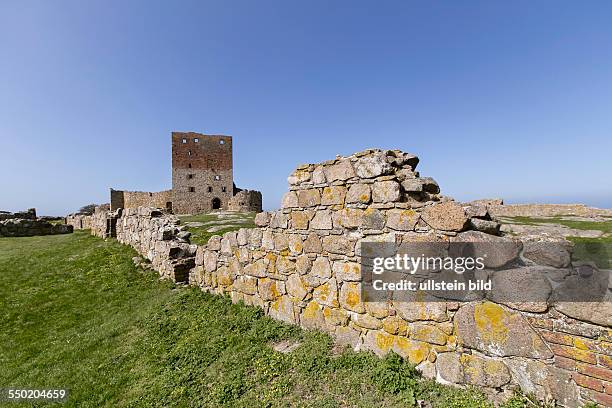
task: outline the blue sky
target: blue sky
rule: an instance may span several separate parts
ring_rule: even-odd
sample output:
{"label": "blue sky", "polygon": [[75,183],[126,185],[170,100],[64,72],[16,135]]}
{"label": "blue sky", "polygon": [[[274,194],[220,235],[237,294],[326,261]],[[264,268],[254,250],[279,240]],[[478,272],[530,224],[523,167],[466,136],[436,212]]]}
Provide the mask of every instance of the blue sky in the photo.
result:
{"label": "blue sky", "polygon": [[66,214],[89,202],[108,202],[108,187],[152,191],[170,188],[170,134],[172,130],[231,134],[234,138],[235,180],[238,186],[262,190],[266,209],[276,208],[287,187],[286,177],[298,163],[317,162],[372,147],[401,149],[419,155],[421,174],[436,178],[444,193],[460,200],[502,196],[506,201],[575,202],[612,207],[612,159],[612,2],[528,1],[438,2],[388,1],[54,1],[0,0],[0,209],[17,210],[35,206],[43,214]]}

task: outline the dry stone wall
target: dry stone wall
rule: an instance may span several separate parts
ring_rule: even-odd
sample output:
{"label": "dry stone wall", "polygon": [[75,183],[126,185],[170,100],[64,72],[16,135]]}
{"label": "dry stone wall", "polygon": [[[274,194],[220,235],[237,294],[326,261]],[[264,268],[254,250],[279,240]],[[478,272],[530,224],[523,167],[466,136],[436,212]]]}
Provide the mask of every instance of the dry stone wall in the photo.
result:
{"label": "dry stone wall", "polygon": [[516,386],[541,398],[554,398],[563,406],[574,407],[585,401],[595,401],[607,406],[612,405],[612,328],[610,302],[585,303],[514,303],[485,298],[467,302],[435,301],[418,295],[408,301],[367,302],[362,299],[361,244],[368,242],[513,242],[518,250],[499,255],[498,263],[518,262],[517,275],[558,260],[570,275],[569,251],[551,258],[532,238],[524,243],[512,238],[499,236],[499,225],[492,220],[485,205],[462,205],[442,195],[434,179],[420,176],[416,169],[418,157],[398,151],[368,150],[322,163],[299,166],[288,179],[290,186],[279,211],[259,213],[256,217],[258,228],[244,229],[212,237],[205,246],[190,245],[176,218],[151,209],[126,210],[123,214],[109,213],[94,221],[93,232],[100,236],[114,233],[120,241],[132,246],[149,259],[162,275],[198,286],[209,292],[229,295],[233,301],[259,306],[269,316],[310,329],[318,329],[333,335],[337,342],[381,355],[394,351],[413,362],[423,374],[444,383],[479,386],[493,394],[505,396]]}
{"label": "dry stone wall", "polygon": [[235,193],[233,197],[229,201],[228,210],[232,211],[243,212],[253,212],[258,213],[262,211],[262,196],[261,192],[253,190],[240,190]]}
{"label": "dry stone wall", "polygon": [[125,191],[111,189],[110,194],[111,200],[110,202],[111,210],[115,210],[119,208],[132,208],[145,207],[164,208],[171,207],[172,199],[172,190],[168,190],[157,192]]}
{"label": "dry stone wall", "polygon": [[33,208],[26,211],[13,213],[9,212],[0,212],[0,237],[20,237],[46,235],[52,235],[72,233],[74,228],[69,225],[59,225],[50,223],[47,219],[37,218],[36,214],[36,210]]}
{"label": "dry stone wall", "polygon": [[31,236],[48,235],[67,234],[73,232],[73,227],[69,225],[59,224],[52,224],[45,220],[35,219],[9,219],[4,221],[0,221],[0,237],[20,237]]}
{"label": "dry stone wall", "polygon": [[65,224],[70,225],[76,230],[91,229],[92,221],[92,215],[86,214],[70,214],[65,217]]}

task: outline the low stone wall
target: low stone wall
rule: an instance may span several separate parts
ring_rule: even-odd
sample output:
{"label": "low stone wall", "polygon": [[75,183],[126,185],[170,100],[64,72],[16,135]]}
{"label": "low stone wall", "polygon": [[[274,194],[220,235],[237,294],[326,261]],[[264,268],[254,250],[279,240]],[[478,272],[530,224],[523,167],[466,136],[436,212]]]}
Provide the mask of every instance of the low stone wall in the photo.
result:
{"label": "low stone wall", "polygon": [[92,221],[92,215],[84,214],[69,214],[64,220],[65,224],[70,225],[76,230],[91,229]]}
{"label": "low stone wall", "polygon": [[45,220],[29,219],[9,219],[4,221],[0,221],[0,237],[20,237],[46,235],[52,235],[72,233],[74,228],[70,225],[58,224],[52,224]]}
{"label": "low stone wall", "polygon": [[[480,386],[489,393],[504,396],[517,386],[543,399],[553,397],[563,406],[574,407],[585,401],[596,401],[604,405],[612,405],[612,312],[609,301],[596,303],[528,302],[516,303],[483,297],[467,302],[448,300],[435,302],[419,296],[407,301],[366,302],[362,299],[361,244],[368,242],[512,242],[520,249],[503,260],[517,265],[516,274],[528,273],[539,264],[550,266],[551,259],[538,251],[538,241],[521,243],[515,239],[498,236],[499,225],[491,219],[485,205],[462,205],[440,195],[437,183],[415,171],[419,158],[399,151],[370,150],[327,162],[300,166],[289,178],[290,191],[285,195],[281,210],[256,215],[257,228],[240,230],[211,238],[206,246],[189,245],[176,217],[148,208],[95,214],[91,232],[99,236],[115,236],[149,259],[162,276],[196,285],[207,291],[230,296],[233,301],[259,306],[271,317],[311,329],[318,329],[333,335],[339,343],[383,355],[392,350],[410,360],[424,375],[445,383]],[[562,261],[566,274],[575,273],[572,266]],[[568,252],[551,260],[568,257]],[[512,290],[530,290],[516,286]]]}
{"label": "low stone wall", "polygon": [[116,210],[119,208],[134,208],[143,207],[166,208],[168,203],[172,203],[172,190],[168,190],[157,192],[125,191],[111,189],[110,198],[111,196],[111,210]]}
{"label": "low stone wall", "polygon": [[[189,245],[188,234],[182,233],[178,217],[164,213],[160,209],[142,208],[136,209],[126,209],[120,217],[116,219],[116,237],[122,243],[132,246],[142,255],[151,261],[153,268],[159,272],[162,277],[169,278],[177,282],[187,282],[189,272],[195,265],[196,245]],[[185,239],[180,238],[183,235]]]}
{"label": "low stone wall", "polygon": [[504,205],[494,204],[487,206],[489,211],[493,216],[502,217],[514,217],[518,216],[535,217],[551,217],[569,215],[585,217],[602,216],[612,217],[612,210],[595,208],[580,204],[514,204]]}
{"label": "low stone wall", "polygon": [[0,221],[2,221],[10,219],[24,219],[35,220],[37,219],[36,210],[35,208],[32,208],[25,211],[24,211],[13,213],[5,211],[0,211]]}
{"label": "low stone wall", "polygon": [[240,190],[229,200],[228,210],[232,211],[245,212],[254,212],[258,213],[262,211],[262,196],[261,192],[253,190]]}

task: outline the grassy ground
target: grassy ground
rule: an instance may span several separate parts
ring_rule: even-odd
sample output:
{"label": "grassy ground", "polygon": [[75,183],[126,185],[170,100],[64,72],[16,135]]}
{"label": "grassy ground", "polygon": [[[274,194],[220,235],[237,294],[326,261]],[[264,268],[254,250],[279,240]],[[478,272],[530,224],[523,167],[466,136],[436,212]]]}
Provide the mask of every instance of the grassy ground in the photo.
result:
{"label": "grassy ground", "polygon": [[587,221],[566,219],[562,217],[550,217],[542,218],[518,216],[519,217],[508,217],[507,219],[511,223],[531,225],[544,224],[556,224],[565,226],[569,228],[584,230],[599,230],[605,233],[612,233],[612,219],[600,222],[592,221]]}
{"label": "grassy ground", "polygon": [[188,230],[192,234],[190,239],[192,243],[200,245],[206,244],[209,238],[214,235],[221,235],[227,232],[237,230],[241,228],[251,228],[255,227],[254,221],[255,213],[227,213],[229,212],[217,213],[210,213],[197,215],[179,216],[182,224],[197,223],[202,223],[202,226],[189,226]]}
{"label": "grassy ground", "polygon": [[566,219],[562,217],[553,217],[541,218],[520,216],[518,217],[511,217],[504,220],[514,224],[534,225],[543,224],[553,224],[562,225],[573,229],[584,230],[598,230],[603,232],[607,235],[597,238],[573,237],[567,237],[567,239],[574,243],[574,248],[573,259],[577,261],[592,261],[602,268],[609,269],[612,264],[612,220],[600,221],[601,222]]}
{"label": "grassy ground", "polygon": [[[263,317],[260,309],[232,304],[226,297],[207,295],[196,288],[175,286],[158,280],[156,273],[136,268],[131,261],[135,251],[112,240],[104,241],[79,232],[69,235],[0,239],[0,387],[41,388],[68,387],[71,393],[67,407],[139,407],[294,406],[331,407],[412,406],[415,399],[430,400],[434,407],[492,407],[478,391],[449,388],[419,378],[413,368],[395,354],[381,360],[369,353],[335,352],[329,336],[316,332],[310,332]],[[274,351],[271,344],[288,338],[301,342],[301,346],[288,355]],[[526,406],[518,396],[506,405],[512,408]]]}

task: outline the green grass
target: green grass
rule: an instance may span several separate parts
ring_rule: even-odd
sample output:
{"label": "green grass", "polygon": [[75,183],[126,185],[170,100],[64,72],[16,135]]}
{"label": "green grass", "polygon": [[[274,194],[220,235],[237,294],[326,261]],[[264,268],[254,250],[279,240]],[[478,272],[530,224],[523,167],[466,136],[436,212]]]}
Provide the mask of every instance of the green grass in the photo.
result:
{"label": "green grass", "polygon": [[556,224],[579,230],[598,230],[603,232],[607,235],[596,238],[576,237],[570,236],[566,238],[574,244],[574,250],[572,255],[573,261],[582,261],[593,262],[601,268],[606,269],[610,269],[612,262],[612,231],[612,220],[608,220],[600,222],[590,221],[567,220],[560,217],[540,218],[520,216],[508,218],[510,223],[527,225],[550,224]]}
{"label": "green grass", "polygon": [[[196,227],[192,226],[188,226],[188,231],[192,233],[190,241],[195,244],[202,245],[206,244],[212,235],[223,235],[224,233],[237,230],[241,228],[254,228],[255,226],[254,220],[255,216],[255,213],[235,213],[233,218],[222,219],[217,213],[208,213],[206,214],[180,216],[181,223],[195,222],[208,223],[208,225],[200,226]],[[210,231],[209,228],[219,226],[219,224],[213,224],[218,221],[223,223],[222,228],[216,231]]]}
{"label": "green grass", "polygon": [[545,224],[556,224],[565,226],[569,228],[583,230],[598,230],[607,233],[612,233],[612,220],[608,220],[600,222],[590,221],[567,220],[562,217],[538,218],[532,217],[519,216],[515,217],[508,217],[509,223],[530,225]]}
{"label": "green grass", "polygon": [[[335,354],[330,337],[319,332],[307,331],[264,317],[260,309],[232,303],[228,298],[204,293],[197,288],[176,286],[166,281],[159,281],[156,273],[136,268],[131,261],[135,251],[112,240],[104,241],[81,232],[67,235],[0,239],[0,387],[39,388],[68,387],[71,393],[66,407],[215,407],[219,406],[386,407],[412,406],[416,398],[431,401],[434,407],[493,407],[482,394],[473,389],[463,390],[447,387],[420,379],[413,367],[394,354],[382,360],[369,353],[346,350]],[[290,354],[275,353],[270,344],[285,339],[298,340],[302,345]],[[527,406],[524,397],[516,396],[507,407]]]}

